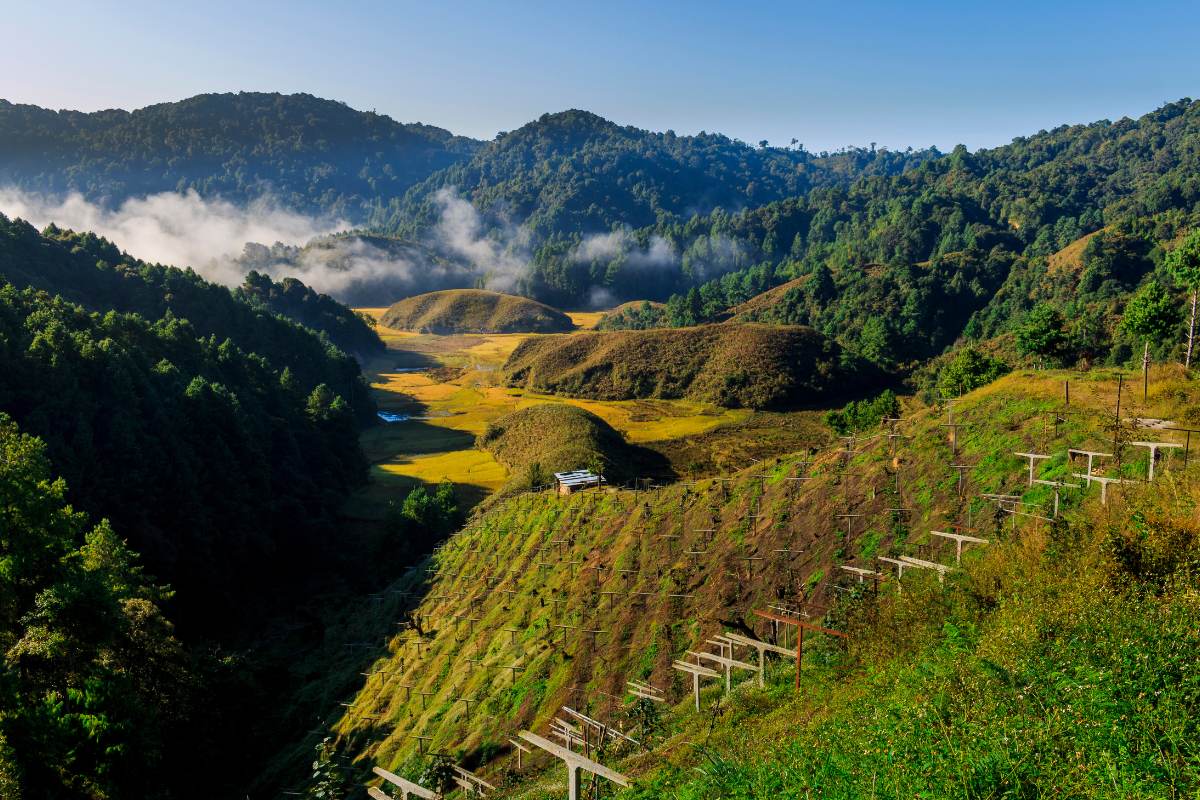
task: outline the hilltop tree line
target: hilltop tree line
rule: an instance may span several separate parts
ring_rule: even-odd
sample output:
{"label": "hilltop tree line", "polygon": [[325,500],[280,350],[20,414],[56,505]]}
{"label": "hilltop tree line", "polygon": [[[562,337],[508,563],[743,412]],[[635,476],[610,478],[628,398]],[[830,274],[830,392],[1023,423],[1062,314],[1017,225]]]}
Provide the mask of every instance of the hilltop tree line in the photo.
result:
{"label": "hilltop tree line", "polygon": [[110,110],[88,113],[52,110],[0,100],[0,183],[51,195],[77,190],[92,200],[112,204],[153,193],[190,190],[243,203],[266,196],[292,209],[363,222],[378,204],[399,195],[430,174],[468,157],[480,143],[425,124],[402,124],[374,112],[355,111],[344,104],[306,94],[240,93],[199,95],[179,102],[158,104],[134,111]]}
{"label": "hilltop tree line", "polygon": [[[1060,128],[992,150],[969,153],[963,148],[895,176],[867,177],[847,187],[830,187],[733,215],[720,211],[682,223],[661,224],[636,235],[663,237],[681,251],[715,239],[737,243],[746,265],[671,295],[663,307],[644,308],[630,319],[638,325],[686,326],[725,318],[741,304],[767,289],[789,283],[777,300],[742,317],[749,320],[811,325],[833,336],[851,350],[885,366],[907,366],[942,352],[961,337],[972,341],[1012,333],[1045,317],[1047,307],[1062,316],[1061,342],[1043,348],[1058,361],[1124,360],[1142,336],[1118,321],[1134,293],[1150,282],[1175,295],[1191,297],[1196,281],[1165,261],[1176,240],[1200,223],[1200,104],[1182,100],[1139,119]],[[1080,252],[1062,262],[1055,254],[1090,234]],[[1171,348],[1167,336],[1151,347]]]}
{"label": "hilltop tree line", "polygon": [[432,175],[402,197],[379,209],[371,225],[403,237],[418,238],[437,222],[440,210],[435,198],[441,189],[452,188],[497,222],[519,222],[537,243],[557,247],[558,237],[609,231],[616,225],[636,229],[720,208],[740,209],[807,192],[814,187],[846,183],[863,174],[891,174],[936,155],[934,150],[896,152],[855,147],[838,153],[813,154],[801,148],[755,147],[719,134],[703,132],[694,136],[681,136],[672,131],[658,133],[616,124],[587,111],[571,110],[544,116],[483,146],[470,158]]}

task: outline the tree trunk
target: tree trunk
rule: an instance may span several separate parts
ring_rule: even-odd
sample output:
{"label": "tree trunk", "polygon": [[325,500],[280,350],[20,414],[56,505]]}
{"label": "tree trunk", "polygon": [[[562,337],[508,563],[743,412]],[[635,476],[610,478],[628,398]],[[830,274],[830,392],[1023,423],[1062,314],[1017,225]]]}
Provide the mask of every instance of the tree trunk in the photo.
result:
{"label": "tree trunk", "polygon": [[1185,368],[1189,368],[1193,350],[1197,310],[1197,296],[1200,290],[1193,289],[1191,296],[1191,310],[1187,342],[1187,347],[1185,361]]}

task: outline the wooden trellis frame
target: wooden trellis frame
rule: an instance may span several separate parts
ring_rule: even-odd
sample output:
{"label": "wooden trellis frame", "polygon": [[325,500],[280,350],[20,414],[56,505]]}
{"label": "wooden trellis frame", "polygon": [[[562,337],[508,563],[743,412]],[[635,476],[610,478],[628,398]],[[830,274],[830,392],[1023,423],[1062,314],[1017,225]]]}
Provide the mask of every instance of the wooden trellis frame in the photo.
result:
{"label": "wooden trellis frame", "polygon": [[931,534],[936,536],[955,541],[956,545],[956,565],[961,565],[961,559],[963,544],[968,543],[981,544],[985,545],[990,544],[989,540],[962,534],[954,533],[950,533],[934,530],[930,530]]}
{"label": "wooden trellis frame", "polygon": [[482,796],[485,794],[484,789],[491,790],[496,790],[494,786],[471,772],[454,764],[452,768],[456,774],[453,778],[454,782],[466,793],[470,793]]}
{"label": "wooden trellis frame", "polygon": [[720,679],[720,673],[706,667],[679,660],[675,660],[672,665],[674,669],[691,674],[693,679],[693,692],[695,708],[698,713],[700,710],[700,678]]}
{"label": "wooden trellis frame", "polygon": [[1134,446],[1148,448],[1150,452],[1148,475],[1148,481],[1153,482],[1155,475],[1155,463],[1158,458],[1158,451],[1163,448],[1170,449],[1179,449],[1184,446],[1177,443],[1162,442],[1134,441],[1129,443]]}
{"label": "wooden trellis frame", "polygon": [[372,768],[373,773],[400,789],[402,800],[407,800],[410,796],[420,798],[424,800],[440,800],[441,795],[420,785],[396,775],[389,771],[376,766]]}
{"label": "wooden trellis frame", "polygon": [[579,800],[579,770],[583,770],[606,779],[626,788],[630,786],[629,779],[620,773],[531,732],[522,730],[519,734],[519,738],[563,760],[568,772],[568,800]]}
{"label": "wooden trellis frame", "polygon": [[1014,452],[1014,455],[1028,459],[1028,486],[1033,486],[1035,481],[1035,465],[1036,461],[1049,459],[1051,456],[1047,454],[1043,454],[1028,452]]}
{"label": "wooden trellis frame", "polygon": [[697,664],[701,660],[710,661],[724,667],[725,679],[725,690],[727,695],[732,689],[731,671],[735,668],[757,672],[759,667],[748,663],[722,655],[717,655],[700,651],[689,651],[686,653],[697,659]]}
{"label": "wooden trellis frame", "polygon": [[795,626],[797,630],[796,665],[795,688],[799,690],[803,653],[804,630],[806,630],[842,638],[849,638],[846,633],[830,629],[795,618],[790,617],[770,611],[755,609],[753,613],[760,617],[782,624]]}
{"label": "wooden trellis frame", "polygon": [[636,697],[654,702],[665,702],[663,695],[663,690],[657,688],[643,681],[629,680],[627,683],[627,691]]}

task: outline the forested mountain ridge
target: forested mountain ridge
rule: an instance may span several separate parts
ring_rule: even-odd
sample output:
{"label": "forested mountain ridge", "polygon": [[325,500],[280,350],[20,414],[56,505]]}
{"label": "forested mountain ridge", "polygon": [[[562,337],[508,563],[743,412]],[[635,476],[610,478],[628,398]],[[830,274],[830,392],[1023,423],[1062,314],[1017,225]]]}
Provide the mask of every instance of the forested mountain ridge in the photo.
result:
{"label": "forested mountain ridge", "polygon": [[[301,558],[305,536],[324,536],[321,525],[348,490],[364,478],[365,463],[357,445],[357,419],[371,418],[374,407],[355,361],[303,327],[235,299],[229,291],[180,270],[135,263],[120,271],[84,262],[111,245],[85,235],[41,236],[24,223],[0,221],[0,276],[10,280],[3,287],[0,404],[25,430],[46,440],[51,461],[70,486],[72,502],[97,517],[109,517],[145,558],[151,573],[179,589],[176,605],[196,630],[225,631],[229,622],[217,613],[227,591],[262,585],[239,572],[264,569],[250,553],[272,551],[275,537],[288,538]],[[51,296],[42,283],[29,289],[9,267],[17,262],[39,270],[51,281],[70,278],[79,291]],[[91,295],[87,308],[72,301],[75,294]],[[57,264],[62,272],[50,275],[48,264]]]}
{"label": "forested mountain ridge", "polygon": [[[344,307],[330,300],[320,305],[319,297],[298,282],[288,283],[293,293],[306,295],[315,312],[304,322],[325,328],[326,340],[270,307],[285,308],[283,298],[269,296],[283,289],[283,284],[272,284],[272,291],[259,276],[237,292],[204,279],[191,270],[147,263],[133,258],[100,236],[63,230],[51,225],[42,234],[22,220],[9,220],[0,213],[0,277],[19,288],[29,287],[57,295],[97,312],[118,311],[138,314],[149,319],[180,318],[188,321],[200,335],[232,340],[238,347],[266,358],[279,368],[288,367],[299,382],[309,388],[323,382],[347,400],[359,421],[371,419],[374,409],[356,361],[333,345],[336,337],[348,350],[352,344],[372,348],[373,331],[363,337],[360,327],[366,325]],[[299,300],[286,308],[291,311],[305,304]]]}
{"label": "forested mountain ridge", "polygon": [[838,153],[816,155],[799,148],[754,147],[719,134],[677,135],[672,131],[654,132],[616,124],[588,111],[570,110],[543,116],[482,146],[471,158],[429,177],[376,218],[375,225],[403,235],[415,235],[436,221],[436,193],[451,187],[486,213],[499,212],[527,227],[538,238],[561,234],[606,232],[616,224],[635,228],[722,208],[732,211],[807,192],[812,187],[844,183],[864,174],[892,174],[936,155],[936,151],[898,152],[857,148]]}
{"label": "forested mountain ridge", "polygon": [[[269,310],[273,299],[246,295],[280,286],[257,281],[241,293],[205,281],[193,272],[135,261],[100,237],[48,228],[45,233],[0,216],[0,409],[0,448],[8,440],[8,418],[39,442],[40,473],[63,477],[46,502],[70,503],[71,529],[52,531],[61,541],[44,551],[29,531],[37,517],[15,518],[0,534],[0,551],[14,568],[59,553],[65,565],[29,579],[50,584],[29,614],[16,605],[0,636],[26,637],[25,650],[5,644],[10,673],[0,684],[0,794],[9,798],[7,779],[27,797],[230,796],[247,780],[280,725],[280,696],[289,692],[285,660],[304,645],[303,627],[293,622],[286,648],[265,631],[323,592],[342,592],[371,541],[339,524],[343,501],[366,480],[366,462],[357,440],[361,422],[373,418],[374,405],[356,361],[321,335]],[[184,758],[220,761],[224,766],[180,787],[165,780]],[[100,526],[95,549],[72,555],[87,531],[81,512]],[[80,558],[116,574],[75,575]],[[318,299],[315,310],[339,319],[344,308]],[[7,474],[0,474],[0,491],[16,492]],[[298,285],[301,304],[312,298]],[[136,767],[122,754],[137,753]]]}
{"label": "forested mountain ridge", "polygon": [[[815,326],[859,353],[887,366],[935,356],[961,336],[983,337],[1014,329],[1039,299],[1056,298],[1064,315],[1091,326],[1080,332],[1080,351],[1110,353],[1122,338],[1114,323],[1129,293],[1147,276],[1171,286],[1161,269],[1163,245],[1200,220],[1200,104],[1184,99],[1135,120],[1064,126],[993,149],[969,153],[963,148],[895,176],[867,177],[846,187],[829,187],[732,215],[720,211],[684,222],[663,223],[636,233],[642,240],[657,236],[683,252],[716,241],[730,243],[743,255],[740,268],[677,292],[659,315],[660,324],[687,325],[722,317],[730,308],[786,281],[798,281],[768,308],[757,309],[750,320]],[[1049,256],[1101,228],[1082,250],[1084,266],[1078,271],[1048,271]]]}
{"label": "forested mountain ridge", "polygon": [[384,348],[383,343],[374,329],[373,321],[324,294],[315,291],[296,278],[286,277],[279,281],[272,280],[270,276],[250,271],[242,285],[235,292],[235,296],[248,302],[260,304],[272,312],[286,317],[316,331],[326,334],[331,342],[347,353],[358,356],[365,356],[381,352]]}
{"label": "forested mountain ridge", "polygon": [[243,203],[267,195],[286,207],[309,213],[324,213],[360,222],[375,203],[398,195],[433,172],[468,157],[479,143],[429,125],[399,123],[384,115],[354,110],[342,103],[302,94],[244,93],[203,94],[177,102],[157,104],[133,111],[113,110],[95,112],[57,111],[0,100],[0,183],[52,195],[77,190],[91,200],[117,204],[126,199],[167,191],[194,191]]}

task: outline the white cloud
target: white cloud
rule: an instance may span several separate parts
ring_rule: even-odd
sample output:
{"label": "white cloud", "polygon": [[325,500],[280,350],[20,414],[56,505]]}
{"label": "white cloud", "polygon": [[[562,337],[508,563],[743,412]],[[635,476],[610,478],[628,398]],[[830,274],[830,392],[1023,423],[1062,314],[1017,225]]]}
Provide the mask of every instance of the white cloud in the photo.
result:
{"label": "white cloud", "polygon": [[610,261],[623,255],[625,266],[638,269],[674,268],[679,264],[679,256],[671,242],[657,235],[651,237],[646,247],[640,247],[631,233],[623,229],[608,233],[588,235],[572,252],[571,257],[575,262]]}
{"label": "white cloud", "polygon": [[498,291],[517,291],[523,277],[527,274],[531,260],[529,232],[523,226],[501,223],[485,234],[482,220],[476,208],[451,188],[443,188],[434,196],[441,209],[439,221],[433,230],[434,245],[451,254],[465,260],[479,272],[486,287]]}
{"label": "white cloud", "polygon": [[282,208],[266,198],[242,207],[220,199],[203,199],[194,190],[183,194],[168,192],[128,200],[112,210],[91,202],[76,192],[61,198],[50,198],[9,188],[0,188],[0,211],[11,217],[20,217],[40,228],[52,222],[62,228],[96,232],[139,259],[182,267],[190,266],[207,277],[228,284],[241,283],[241,275],[235,273],[232,260],[247,242],[278,242],[297,245],[348,227],[344,221],[332,218],[314,218]]}

